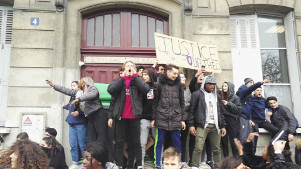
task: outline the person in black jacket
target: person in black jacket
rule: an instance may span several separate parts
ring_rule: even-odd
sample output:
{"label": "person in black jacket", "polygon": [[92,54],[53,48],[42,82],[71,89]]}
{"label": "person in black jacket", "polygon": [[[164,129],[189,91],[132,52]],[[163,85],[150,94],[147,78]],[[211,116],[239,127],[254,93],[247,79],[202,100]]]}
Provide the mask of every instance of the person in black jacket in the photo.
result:
{"label": "person in black jacket", "polygon": [[205,140],[208,136],[213,150],[214,164],[215,168],[218,168],[221,163],[221,158],[220,137],[225,135],[226,133],[224,117],[222,110],[220,97],[216,92],[216,82],[214,76],[206,76],[202,85],[201,89],[193,93],[191,97],[190,106],[190,111],[188,117],[188,122],[190,129],[190,133],[196,136],[196,141],[195,148],[193,153],[192,166],[199,168],[199,163]]}
{"label": "person in black jacket", "polygon": [[239,116],[241,112],[241,105],[239,97],[235,95],[234,88],[234,84],[230,82],[224,82],[220,93],[221,97],[222,107],[225,119],[226,125],[227,134],[223,137],[222,138],[222,144],[224,157],[228,157],[229,156],[228,143],[228,139],[230,139],[231,149],[232,147],[232,153],[235,157],[239,156],[238,151],[234,142],[234,138],[238,138],[239,126]]}
{"label": "person in black jacket", "polygon": [[131,61],[126,61],[123,65],[124,71],[119,78],[114,79],[112,83],[109,86],[107,90],[112,96],[110,105],[109,110],[109,115],[108,126],[112,128],[113,120],[114,119],[115,126],[115,159],[117,166],[122,167],[123,163],[124,143],[126,139],[128,148],[128,168],[133,168],[135,157],[138,168],[141,168],[142,164],[142,153],[140,139],[140,119],[142,115],[143,108],[141,96],[147,94],[150,90],[149,85],[142,79],[137,76],[135,64]]}
{"label": "person in black jacket", "polygon": [[275,144],[270,144],[266,146],[262,153],[262,156],[256,156],[254,153],[252,140],[253,140],[255,136],[259,136],[257,132],[253,132],[248,135],[246,142],[242,145],[241,142],[237,139],[235,139],[235,143],[240,153],[241,158],[243,159],[243,163],[252,169],[264,169],[269,168],[270,165],[274,163],[278,163],[289,164],[290,158],[291,153],[287,150],[284,150],[285,145],[287,141],[279,140],[273,143]]}
{"label": "person in black jacket", "polygon": [[279,131],[274,137],[272,140],[284,140],[288,141],[286,146],[286,149],[290,149],[289,148],[288,142],[293,141],[294,139],[294,135],[296,131],[297,125],[293,115],[288,108],[282,105],[279,105],[277,101],[277,98],[273,96],[271,96],[267,98],[267,101],[272,109],[271,121],[273,125],[277,127],[279,130]]}
{"label": "person in black jacket", "polygon": [[160,75],[158,87],[158,91],[159,95],[156,100],[154,106],[154,110],[152,126],[156,128],[155,152],[155,167],[160,168],[161,163],[161,159],[162,145],[165,139],[167,132],[170,132],[172,139],[172,145],[176,148],[181,152],[181,142],[180,137],[181,133],[180,129],[185,130],[186,126],[184,121],[185,113],[184,94],[183,89],[181,85],[179,75],[178,77],[178,72],[179,67],[171,64],[166,66],[167,73]]}
{"label": "person in black jacket", "polygon": [[[189,85],[189,89],[191,93],[191,94],[196,91],[199,90],[200,90],[204,77],[205,71],[205,67],[206,66],[202,65],[195,75],[196,76],[192,78]],[[209,165],[212,167],[213,167],[213,160],[212,151],[209,139],[207,138],[206,137],[205,144],[205,148],[202,153],[202,162],[204,161]],[[189,162],[189,166],[192,166],[192,155],[194,150],[195,140],[195,136],[191,134],[190,133],[189,141],[189,145],[193,145],[189,147],[189,155],[190,159]],[[206,160],[205,158],[205,154],[207,158]]]}
{"label": "person in black jacket", "polygon": [[[144,161],[145,153],[147,149],[146,144],[147,146],[149,135],[149,131],[152,127],[151,125],[153,109],[153,105],[155,100],[155,97],[158,97],[158,90],[157,85],[154,81],[155,77],[154,72],[152,68],[148,68],[143,70],[142,77],[146,83],[150,86],[150,90],[146,95],[142,95],[142,101],[143,109],[142,116],[140,122],[140,129],[141,137],[140,135],[141,140],[142,154],[142,166],[144,166]],[[155,130],[152,131],[153,138],[155,138]]]}
{"label": "person in black jacket", "polygon": [[47,155],[48,155],[49,161],[49,167],[53,167],[55,169],[68,169],[68,166],[66,165],[64,149],[61,145],[55,138],[54,136],[49,136],[51,137],[44,137],[41,144],[42,148]]}

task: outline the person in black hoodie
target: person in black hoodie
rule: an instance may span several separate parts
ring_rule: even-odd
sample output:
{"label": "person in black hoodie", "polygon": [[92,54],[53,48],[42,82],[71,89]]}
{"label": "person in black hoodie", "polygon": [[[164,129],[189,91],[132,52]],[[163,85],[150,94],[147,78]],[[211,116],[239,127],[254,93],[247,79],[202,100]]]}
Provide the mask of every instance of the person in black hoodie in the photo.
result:
{"label": "person in black hoodie", "polygon": [[[142,151],[142,166],[144,166],[144,160],[146,149],[147,151],[146,147],[148,140],[149,135],[149,131],[152,127],[151,125],[153,109],[153,105],[155,100],[155,97],[158,97],[158,89],[156,83],[154,83],[154,79],[155,77],[153,69],[149,68],[145,69],[144,68],[142,75],[143,80],[150,86],[150,91],[146,94],[142,95],[142,104],[143,108],[142,115],[140,122],[140,136]],[[155,139],[155,132],[154,129],[152,134]]]}
{"label": "person in black hoodie", "polygon": [[221,97],[222,107],[225,119],[226,125],[227,134],[223,137],[222,138],[222,144],[224,157],[225,157],[229,156],[228,143],[228,139],[230,139],[231,149],[232,147],[232,153],[235,157],[239,156],[238,151],[234,142],[234,138],[238,138],[239,125],[239,116],[241,112],[241,105],[239,97],[235,95],[234,88],[234,84],[230,82],[224,82],[220,93]]}

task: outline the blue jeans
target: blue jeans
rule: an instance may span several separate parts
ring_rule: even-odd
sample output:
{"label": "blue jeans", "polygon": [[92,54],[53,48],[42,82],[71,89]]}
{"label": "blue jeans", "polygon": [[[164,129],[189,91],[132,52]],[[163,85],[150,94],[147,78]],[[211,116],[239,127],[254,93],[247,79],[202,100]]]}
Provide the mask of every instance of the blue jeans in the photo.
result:
{"label": "blue jeans", "polygon": [[181,130],[175,130],[169,131],[164,129],[156,128],[156,136],[154,150],[154,159],[155,159],[154,163],[156,167],[161,165],[162,147],[165,137],[168,131],[169,132],[170,132],[172,140],[172,143],[173,147],[177,148],[181,153],[181,140],[180,136],[181,134]]}
{"label": "blue jeans", "polygon": [[73,163],[74,162],[79,162],[78,148],[79,146],[80,150],[82,158],[84,157],[84,149],[86,146],[86,133],[87,129],[86,124],[79,124],[75,125],[69,125],[69,141],[71,149],[71,154]]}

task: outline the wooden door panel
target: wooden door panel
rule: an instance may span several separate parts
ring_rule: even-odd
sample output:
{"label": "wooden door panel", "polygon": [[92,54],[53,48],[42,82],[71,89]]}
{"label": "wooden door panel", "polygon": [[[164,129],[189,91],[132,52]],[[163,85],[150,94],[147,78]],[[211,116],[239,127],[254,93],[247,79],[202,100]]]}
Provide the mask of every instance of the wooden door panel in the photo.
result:
{"label": "wooden door panel", "polygon": [[122,65],[123,64],[86,64],[88,65],[84,65],[81,70],[81,75],[82,77],[87,76],[91,77],[94,81],[94,82],[101,83],[105,83],[110,84],[112,81],[114,79],[118,77],[119,77],[119,70]]}

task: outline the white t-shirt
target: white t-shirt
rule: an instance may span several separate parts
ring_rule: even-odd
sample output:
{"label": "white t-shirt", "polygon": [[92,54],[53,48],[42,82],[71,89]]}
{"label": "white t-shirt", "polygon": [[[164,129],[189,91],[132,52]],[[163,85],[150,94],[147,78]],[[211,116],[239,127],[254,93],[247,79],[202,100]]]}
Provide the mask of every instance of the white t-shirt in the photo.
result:
{"label": "white t-shirt", "polygon": [[217,114],[213,111],[217,109],[214,108],[215,105],[216,107],[215,95],[212,93],[206,93],[205,95],[206,99],[204,100],[206,100],[207,110],[207,114],[209,118],[206,119],[208,119],[208,123],[211,124],[215,124],[214,115],[215,114]]}

